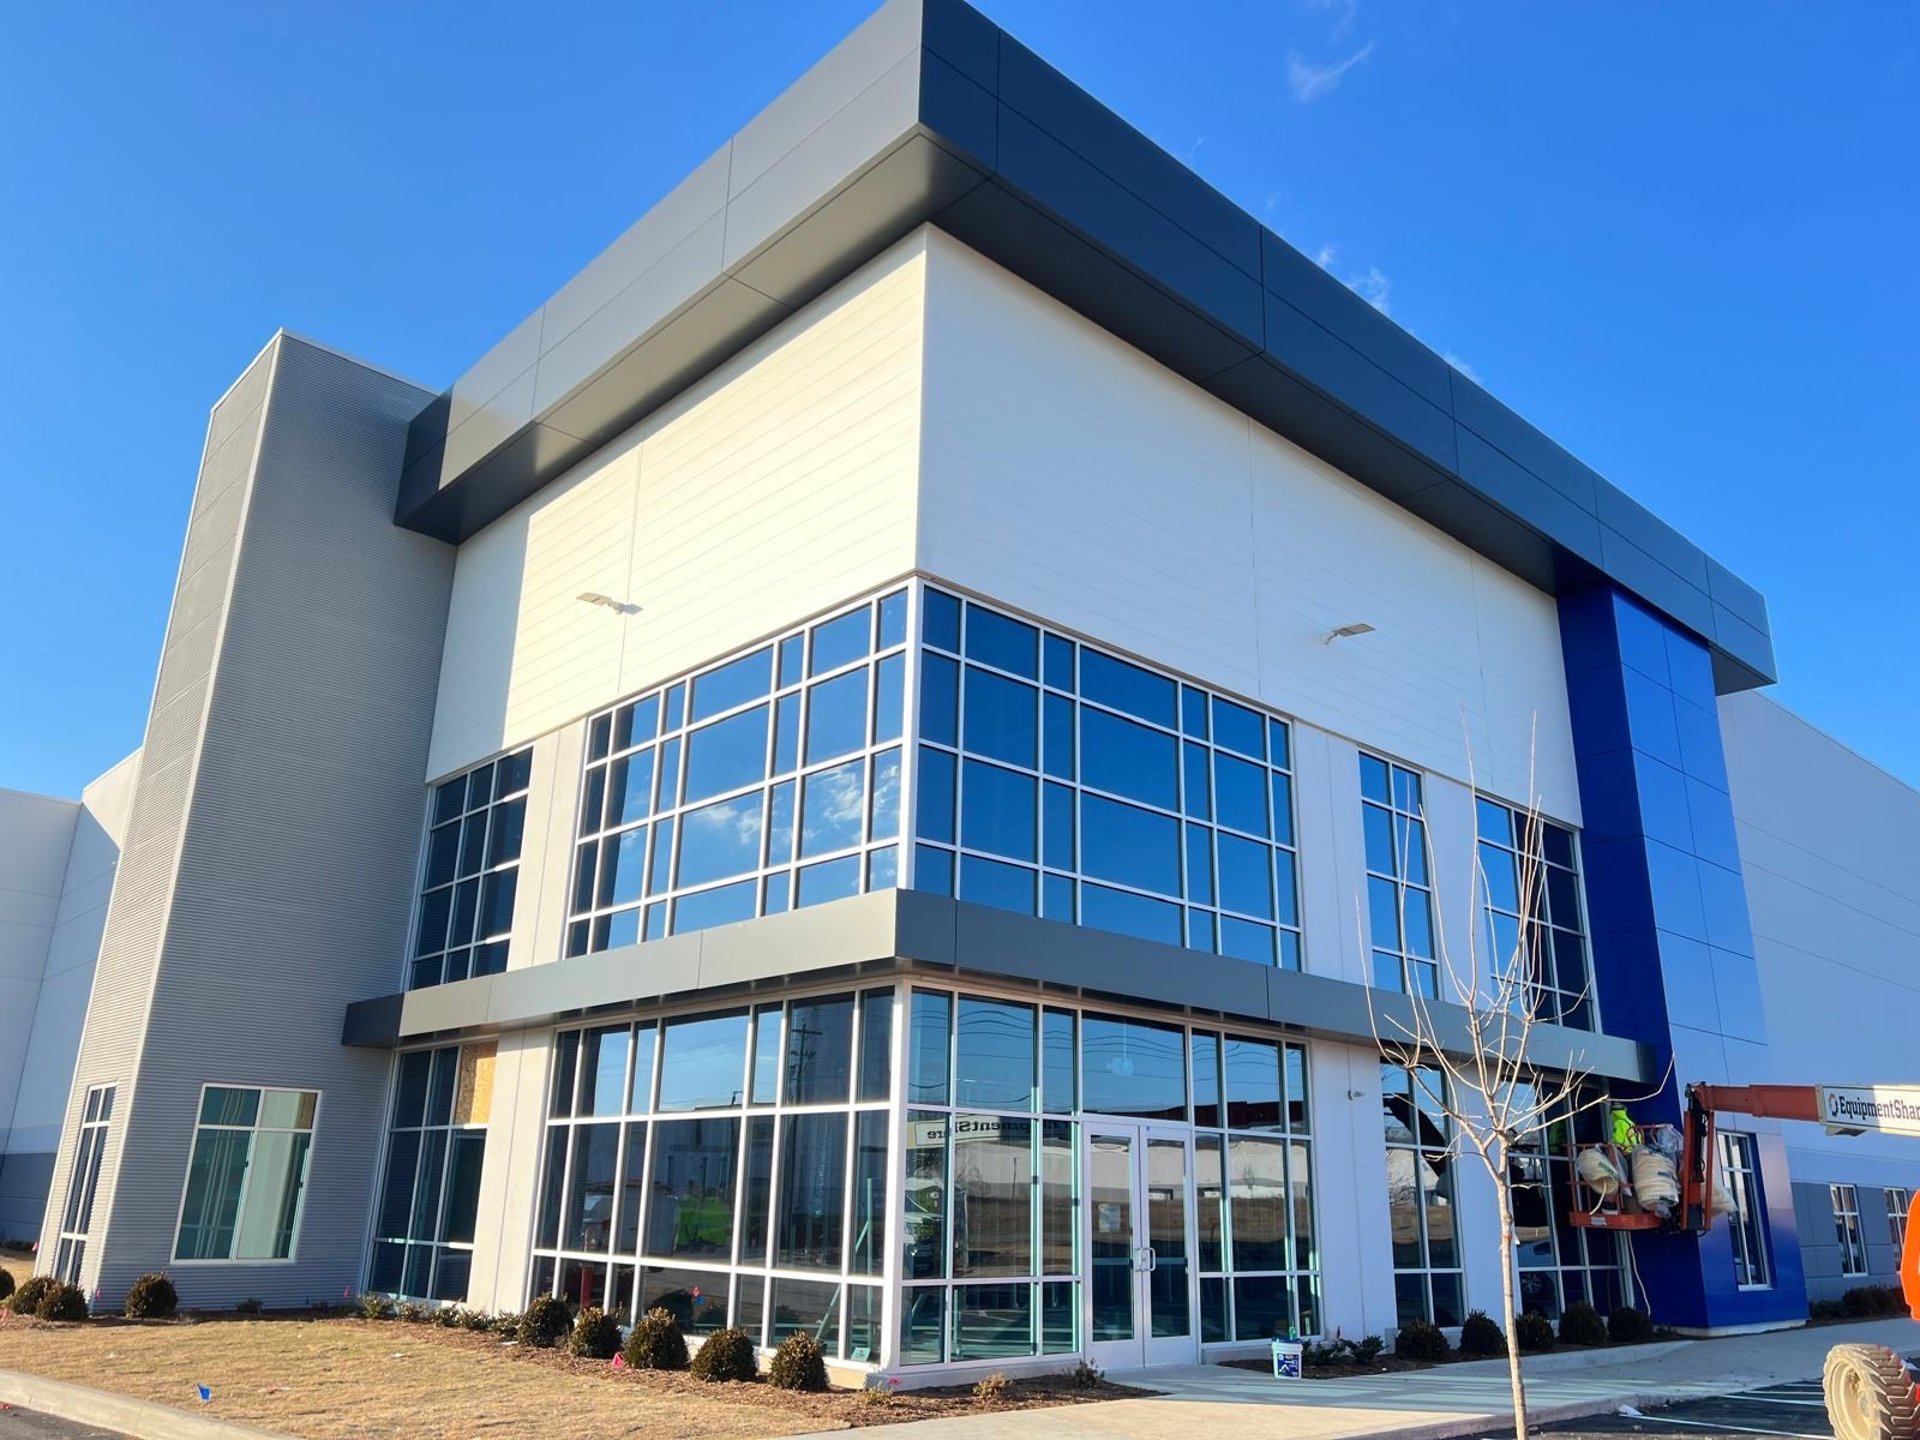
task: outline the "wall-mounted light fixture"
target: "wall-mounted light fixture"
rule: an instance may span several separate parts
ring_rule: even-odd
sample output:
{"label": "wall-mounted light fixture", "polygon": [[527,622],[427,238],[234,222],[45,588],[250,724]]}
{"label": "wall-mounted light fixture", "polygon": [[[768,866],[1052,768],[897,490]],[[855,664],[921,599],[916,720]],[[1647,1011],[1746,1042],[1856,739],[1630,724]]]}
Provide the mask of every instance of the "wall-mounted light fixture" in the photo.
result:
{"label": "wall-mounted light fixture", "polygon": [[630,602],[619,601],[608,595],[598,592],[583,592],[575,598],[580,601],[591,605],[602,606],[621,614],[638,613],[641,607]]}
{"label": "wall-mounted light fixture", "polygon": [[1331,645],[1335,640],[1360,636],[1374,632],[1375,627],[1365,622],[1355,622],[1335,628],[1321,637],[1321,642],[1325,645]]}

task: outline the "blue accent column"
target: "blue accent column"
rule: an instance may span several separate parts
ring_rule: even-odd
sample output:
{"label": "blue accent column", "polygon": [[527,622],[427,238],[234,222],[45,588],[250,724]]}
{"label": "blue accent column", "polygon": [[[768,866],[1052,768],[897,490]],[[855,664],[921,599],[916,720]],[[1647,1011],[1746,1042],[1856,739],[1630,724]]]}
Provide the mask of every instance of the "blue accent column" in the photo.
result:
{"label": "blue accent column", "polygon": [[[1559,612],[1584,823],[1583,858],[1601,1026],[1650,1045],[1658,1065],[1673,1064],[1659,1097],[1632,1108],[1639,1120],[1679,1122],[1685,1083],[1743,1083],[1773,1079],[1709,655],[1705,643],[1610,586],[1560,597]],[[1767,1290],[1736,1289],[1729,1230],[1719,1223],[1704,1237],[1641,1234],[1632,1243],[1655,1320],[1692,1329],[1749,1326],[1805,1317],[1806,1298],[1784,1148],[1776,1127],[1735,1121],[1758,1134],[1774,1284]]]}

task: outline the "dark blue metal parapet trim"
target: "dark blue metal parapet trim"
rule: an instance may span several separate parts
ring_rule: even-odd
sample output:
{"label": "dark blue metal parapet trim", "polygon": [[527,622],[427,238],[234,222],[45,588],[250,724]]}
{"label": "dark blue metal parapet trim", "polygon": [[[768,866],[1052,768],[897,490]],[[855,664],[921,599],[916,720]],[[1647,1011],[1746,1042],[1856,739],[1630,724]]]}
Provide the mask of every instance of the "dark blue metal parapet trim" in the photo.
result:
{"label": "dark blue metal parapet trim", "polygon": [[891,0],[414,421],[397,521],[455,542],[469,537],[915,227],[934,223],[1170,368],[1553,594],[1612,581],[1708,643],[1720,692],[1767,684],[1776,678],[1766,608],[1761,595],[1510,410],[960,0]]}

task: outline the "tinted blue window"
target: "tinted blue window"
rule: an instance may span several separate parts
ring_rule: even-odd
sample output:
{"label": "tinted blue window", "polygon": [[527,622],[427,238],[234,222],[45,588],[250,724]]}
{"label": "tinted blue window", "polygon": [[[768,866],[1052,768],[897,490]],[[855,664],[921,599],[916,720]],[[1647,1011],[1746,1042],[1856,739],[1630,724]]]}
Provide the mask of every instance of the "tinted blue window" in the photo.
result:
{"label": "tinted blue window", "polygon": [[1074,688],[1073,646],[1072,642],[1058,635],[1048,634],[1044,638],[1044,678],[1047,685],[1071,692]]}
{"label": "tinted blue window", "polygon": [[961,840],[964,846],[1028,861],[1037,859],[1036,783],[1032,777],[968,758],[963,770]]}
{"label": "tinted blue window", "polygon": [[1424,885],[1428,883],[1427,844],[1424,823],[1418,820],[1405,819],[1395,816],[1394,827],[1396,851],[1402,859],[1405,871],[1405,878],[1414,883]]}
{"label": "tinted blue window", "polygon": [[1184,789],[1184,813],[1190,817],[1205,820],[1212,818],[1211,789],[1208,759],[1208,752],[1198,745],[1187,743],[1183,747]]}
{"label": "tinted blue window", "polygon": [[1363,753],[1359,758],[1362,792],[1365,797],[1383,804],[1392,804],[1391,785],[1387,763],[1377,758]]}
{"label": "tinted blue window", "polygon": [[1210,905],[1214,903],[1211,831],[1203,827],[1188,825],[1185,832],[1187,863],[1187,899],[1198,903]]}
{"label": "tinted blue window", "polygon": [[1191,687],[1182,687],[1181,698],[1181,727],[1184,734],[1204,741],[1208,734],[1207,711],[1207,698],[1204,693]]}
{"label": "tinted blue window", "polygon": [[885,658],[878,665],[874,700],[875,718],[874,740],[878,743],[899,739],[902,732],[905,660],[903,655],[896,654]]}
{"label": "tinted blue window", "polygon": [[659,746],[660,759],[657,780],[655,806],[656,810],[672,808],[678,803],[680,778],[680,758],[683,741],[678,735]]}
{"label": "tinted blue window", "polygon": [[812,634],[812,651],[809,675],[819,675],[838,668],[867,654],[870,646],[871,611],[864,607],[816,627]]}
{"label": "tinted blue window", "polygon": [[1215,696],[1212,706],[1215,744],[1258,759],[1264,759],[1263,734],[1263,718],[1252,710]]}
{"label": "tinted blue window", "polygon": [[1177,905],[1085,882],[1081,887],[1081,923],[1091,927],[1174,945],[1182,944],[1181,908]]}
{"label": "tinted blue window", "polygon": [[1481,838],[1511,847],[1514,843],[1512,813],[1507,807],[1480,797],[1476,802],[1478,831]]}
{"label": "tinted blue window", "polygon": [[1072,923],[1075,919],[1074,908],[1074,881],[1062,875],[1046,874],[1043,878],[1042,914],[1044,918]]}
{"label": "tinted blue window", "polygon": [[696,722],[734,708],[766,694],[770,691],[772,650],[768,647],[694,678],[692,693],[692,720]]}
{"label": "tinted blue window", "polygon": [[961,860],[959,896],[962,900],[1029,915],[1034,913],[1034,872],[1020,867],[973,856],[962,856]]}
{"label": "tinted blue window", "polygon": [[760,863],[762,832],[762,794],[755,792],[688,812],[680,817],[681,851],[678,884],[692,886],[756,870]]}
{"label": "tinted blue window", "polygon": [[768,708],[763,705],[692,732],[687,739],[687,762],[684,797],[689,803],[757,782],[765,778]]}
{"label": "tinted blue window", "polygon": [[1187,948],[1209,952],[1216,951],[1215,927],[1215,917],[1212,912],[1198,909],[1189,909],[1187,913]]}
{"label": "tinted blue window", "polygon": [[675,902],[674,929],[677,934],[755,918],[757,882],[749,880],[682,897]]}
{"label": "tinted blue window", "polygon": [[631,707],[631,719],[628,727],[632,743],[645,743],[658,735],[661,700],[657,694],[635,701]]}
{"label": "tinted blue window", "polygon": [[654,773],[654,752],[649,749],[613,761],[610,771],[606,811],[606,825],[611,828],[649,815]]}
{"label": "tinted blue window", "polygon": [[860,856],[848,856],[830,862],[804,867],[799,871],[797,909],[859,894],[860,885]]}
{"label": "tinted blue window", "polygon": [[773,787],[771,794],[767,849],[769,866],[777,866],[792,858],[795,811],[795,782],[787,781]]}
{"label": "tinted blue window", "polygon": [[960,603],[956,598],[929,587],[923,593],[922,605],[923,619],[923,638],[926,643],[957,653],[960,647]]}
{"label": "tinted blue window", "polygon": [[1220,904],[1223,908],[1268,918],[1273,915],[1271,850],[1268,846],[1222,833],[1218,837],[1218,861]]}
{"label": "tinted blue window", "polygon": [[[464,807],[464,783],[450,782],[436,787],[434,817],[436,821],[448,819],[461,813]],[[589,733],[588,760],[600,760],[609,753],[610,720],[602,715],[592,722]]]}
{"label": "tinted blue window", "polygon": [[1082,1108],[1087,1111],[1184,1121],[1187,1114],[1185,1037],[1179,1029],[1132,1020],[1088,1014],[1082,1024]]}
{"label": "tinted blue window", "polygon": [[665,1030],[657,1111],[672,1112],[736,1106],[743,1098],[748,1016],[743,1012],[698,1019],[668,1021]]}
{"label": "tinted blue window", "polygon": [[1257,766],[1223,753],[1216,753],[1214,757],[1215,799],[1219,823],[1264,836],[1269,833],[1267,814],[1268,771],[1262,766]]}
{"label": "tinted blue window", "polygon": [[656,836],[650,868],[647,890],[648,895],[659,895],[671,888],[670,880],[675,824],[674,820],[668,819],[659,823],[655,828]]}
{"label": "tinted blue window", "polygon": [[1030,768],[1038,769],[1038,743],[1037,690],[1033,687],[969,665],[964,682],[964,747],[969,751]]}
{"label": "tinted blue window", "polygon": [[1047,694],[1043,696],[1043,767],[1048,776],[1071,781],[1075,775],[1075,707],[1073,701],[1061,695]]}
{"label": "tinted blue window", "polygon": [[918,781],[916,833],[922,838],[950,843],[955,841],[955,759],[949,753],[923,746],[920,750],[920,771]]}
{"label": "tinted blue window", "polygon": [[1271,786],[1273,801],[1274,838],[1284,844],[1294,844],[1292,797],[1290,777],[1274,772],[1271,777]]}
{"label": "tinted blue window", "polygon": [[925,892],[950,896],[953,891],[953,852],[922,845],[916,848],[915,857],[916,874],[914,888]]}
{"label": "tinted blue window", "polygon": [[812,686],[808,692],[806,763],[810,764],[865,747],[866,740],[868,675],[864,669]]}
{"label": "tinted blue window", "polygon": [[975,605],[969,605],[967,612],[966,657],[1032,679],[1038,680],[1038,632],[1035,627]]}
{"label": "tinted blue window", "polygon": [[799,767],[801,695],[794,693],[783,696],[775,704],[775,737],[773,767],[773,774],[786,774]]}
{"label": "tinted blue window", "polygon": [[921,726],[923,738],[948,745],[958,745],[958,703],[959,673],[957,663],[942,656],[927,654],[923,656],[921,683]]}
{"label": "tinted blue window", "polygon": [[804,635],[796,635],[780,641],[778,657],[778,684],[784,688],[798,683],[804,676]]}
{"label": "tinted blue window", "polygon": [[1485,880],[1487,902],[1504,910],[1517,911],[1519,907],[1519,894],[1513,857],[1507,852],[1483,842],[1479,848],[1479,857]]}
{"label": "tinted blue window", "polygon": [[1371,936],[1374,945],[1386,949],[1399,949],[1400,939],[1398,889],[1392,881],[1369,877],[1368,886],[1368,901]]}
{"label": "tinted blue window", "polygon": [[[1422,892],[1409,890],[1405,894],[1403,913],[1405,928],[1405,949],[1408,954],[1430,959],[1434,954],[1431,917],[1426,895]],[[1495,958],[1505,960],[1503,954]]]}
{"label": "tinted blue window", "polygon": [[1269,719],[1268,723],[1269,761],[1273,764],[1282,768],[1291,768],[1289,728],[1283,722]]}
{"label": "tinted blue window", "polygon": [[681,728],[685,723],[685,712],[686,686],[684,682],[673,685],[665,694],[664,728],[669,731]]}
{"label": "tinted blue window", "polygon": [[791,872],[785,872],[768,877],[764,883],[763,914],[770,915],[783,913],[788,910],[790,902]]}
{"label": "tinted blue window", "polygon": [[1075,870],[1074,821],[1074,795],[1067,786],[1047,784],[1044,796],[1044,861],[1048,866],[1063,870]]}
{"label": "tinted blue window", "polygon": [[897,591],[879,600],[878,621],[879,649],[886,649],[904,642],[906,634],[907,598],[905,591]]}
{"label": "tinted blue window", "polygon": [[1220,920],[1219,954],[1270,965],[1274,964],[1274,932],[1271,927],[1229,917],[1223,915]]}
{"label": "tinted blue window", "polygon": [[894,845],[873,851],[869,858],[868,890],[873,891],[897,887],[898,882],[898,849]]}
{"label": "tinted blue window", "polygon": [[[637,943],[641,938],[640,924],[641,910],[629,909],[605,918],[607,929],[603,940],[594,945],[594,949],[610,949]],[[650,918],[656,910],[664,913],[665,905],[649,906],[647,913]],[[663,931],[655,931],[650,926],[645,938],[650,939],[658,938]]]}
{"label": "tinted blue window", "polygon": [[1413,814],[1419,814],[1421,810],[1421,778],[1416,774],[1395,766],[1393,770],[1394,801],[1399,808]]}
{"label": "tinted blue window", "polygon": [[1173,810],[1178,807],[1177,742],[1172,736],[1089,707],[1081,707],[1081,783]]}
{"label": "tinted blue window", "polygon": [[606,840],[602,844],[598,905],[604,906],[630,903],[639,900],[642,890],[647,837],[647,828],[643,826]]}
{"label": "tinted blue window", "polygon": [[1175,726],[1176,687],[1173,681],[1126,662],[1090,649],[1084,649],[1081,657],[1080,692],[1082,697],[1170,728]]}
{"label": "tinted blue window", "polygon": [[1081,795],[1081,869],[1084,874],[1177,896],[1180,892],[1180,843],[1178,822],[1168,817],[1091,795]]}
{"label": "tinted blue window", "polygon": [[803,857],[821,854],[858,844],[861,840],[865,808],[864,799],[865,761],[857,761],[806,776],[803,782],[801,853]]}
{"label": "tinted blue window", "polygon": [[897,839],[900,828],[900,750],[894,749],[877,754],[873,760],[873,776],[871,788],[871,817],[870,840]]}
{"label": "tinted blue window", "polygon": [[1294,863],[1291,856],[1280,852],[1276,857],[1275,873],[1277,884],[1277,918],[1283,923],[1289,925],[1299,925],[1299,920]]}
{"label": "tinted blue window", "polygon": [[1035,1043],[1035,1013],[1032,1006],[982,998],[962,997],[958,1004],[955,1047],[955,1104],[1028,1111],[1036,1108]]}

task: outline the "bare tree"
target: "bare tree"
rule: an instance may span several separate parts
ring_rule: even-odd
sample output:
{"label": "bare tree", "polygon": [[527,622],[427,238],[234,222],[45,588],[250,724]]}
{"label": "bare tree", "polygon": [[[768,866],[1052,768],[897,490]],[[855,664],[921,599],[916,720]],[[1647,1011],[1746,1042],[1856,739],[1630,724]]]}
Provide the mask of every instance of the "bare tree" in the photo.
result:
{"label": "bare tree", "polygon": [[[1516,1329],[1514,1192],[1529,1182],[1515,1179],[1515,1161],[1544,1149],[1549,1130],[1612,1103],[1574,1057],[1566,1068],[1547,1070],[1533,1059],[1536,1029],[1589,999],[1590,975],[1571,1001],[1552,988],[1542,937],[1542,815],[1529,778],[1529,801],[1516,836],[1518,908],[1517,939],[1506,954],[1491,954],[1488,878],[1475,843],[1465,957],[1456,954],[1441,912],[1441,879],[1429,831],[1424,841],[1426,866],[1432,881],[1438,995],[1368,995],[1373,1031],[1385,1062],[1408,1070],[1415,1088],[1450,1122],[1449,1151],[1477,1156],[1492,1181],[1499,1206],[1502,1309],[1517,1440],[1527,1440],[1527,1402]],[[1481,799],[1469,746],[1468,777],[1476,802]],[[1402,852],[1400,874],[1406,874],[1406,852]]]}

